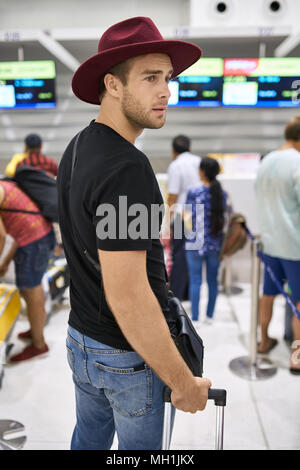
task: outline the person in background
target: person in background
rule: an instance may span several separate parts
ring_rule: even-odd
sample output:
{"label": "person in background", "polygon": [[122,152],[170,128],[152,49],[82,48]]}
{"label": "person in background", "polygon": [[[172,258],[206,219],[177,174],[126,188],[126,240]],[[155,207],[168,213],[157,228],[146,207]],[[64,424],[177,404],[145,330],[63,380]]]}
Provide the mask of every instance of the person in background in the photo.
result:
{"label": "person in background", "polygon": [[[261,236],[265,261],[271,268],[278,281],[283,285],[287,280],[291,293],[292,300],[300,312],[300,309],[300,173],[300,116],[296,116],[287,123],[285,130],[285,143],[277,150],[266,155],[260,165],[257,176],[256,185],[256,196],[258,220]],[[259,320],[261,331],[261,340],[258,346],[258,352],[264,354],[270,352],[278,343],[277,339],[270,337],[268,331],[272,316],[274,300],[280,291],[271,278],[266,268],[264,276],[263,294],[259,303]],[[300,375],[300,319],[293,315],[292,325],[294,340],[291,351],[290,366],[291,373]]]}
{"label": "person in background", "polygon": [[[200,157],[190,153],[191,145],[190,139],[184,135],[177,135],[172,142],[172,158],[173,160],[168,169],[168,198],[167,203],[170,208],[170,220],[174,222],[171,227],[171,240],[172,262],[170,277],[170,288],[179,300],[186,300],[188,297],[188,287],[189,285],[188,272],[185,255],[185,241],[183,236],[176,236],[175,226],[182,228],[181,232],[183,233],[182,220],[182,211],[188,190],[201,184],[198,170],[200,162]],[[173,212],[172,208],[176,203],[176,207]]]}
{"label": "person in background", "polygon": [[[42,143],[41,137],[37,134],[32,133],[26,136],[24,143],[25,143],[25,152],[20,154],[15,154],[5,169],[5,175],[8,177],[13,178],[17,169],[21,166],[25,165],[33,167],[36,169],[45,171],[50,177],[57,178],[58,168],[57,162],[41,153]],[[55,255],[59,256],[63,254],[62,244],[59,226],[59,223],[53,223],[53,227],[57,243],[54,252]]]}
{"label": "person in background", "polygon": [[3,251],[7,233],[13,238],[13,242],[8,252],[0,261],[0,277],[4,276],[8,269],[9,264],[13,259],[15,265],[16,285],[26,303],[28,319],[30,324],[30,330],[19,334],[19,338],[23,340],[29,340],[30,344],[20,353],[10,357],[10,362],[17,363],[48,353],[49,349],[44,339],[43,330],[46,318],[45,305],[45,295],[41,284],[43,276],[47,268],[49,259],[55,246],[55,237],[52,227],[52,223],[39,214],[29,214],[18,212],[10,212],[2,209],[14,209],[38,212],[39,208],[24,192],[19,189],[16,183],[0,180],[0,255]]}
{"label": "person in background", "polygon": [[8,164],[5,170],[5,175],[11,178],[13,178],[15,174],[16,170],[19,166],[26,165],[31,166],[37,169],[43,170],[51,176],[56,177],[58,172],[58,166],[56,162],[52,159],[46,156],[41,153],[42,144],[42,140],[40,136],[36,134],[28,134],[25,139],[25,149],[24,153],[14,155],[11,160]]}
{"label": "person in background", "polygon": [[[218,291],[218,271],[220,263],[219,256],[223,238],[223,230],[225,219],[226,202],[227,198],[226,194],[218,180],[216,178],[220,171],[220,167],[218,163],[215,159],[209,157],[205,157],[201,160],[199,173],[202,185],[188,192],[186,200],[186,204],[191,205],[191,218],[192,226],[188,227],[193,229],[196,234],[196,238],[185,241],[185,253],[189,272],[190,284],[189,288],[193,321],[197,321],[199,317],[199,310],[200,290],[202,282],[202,268],[204,262],[206,265],[206,276],[208,287],[208,301],[206,315],[206,323],[212,323]],[[197,207],[202,209],[199,220],[196,210],[196,205],[203,205]],[[185,215],[189,215],[188,211]]]}

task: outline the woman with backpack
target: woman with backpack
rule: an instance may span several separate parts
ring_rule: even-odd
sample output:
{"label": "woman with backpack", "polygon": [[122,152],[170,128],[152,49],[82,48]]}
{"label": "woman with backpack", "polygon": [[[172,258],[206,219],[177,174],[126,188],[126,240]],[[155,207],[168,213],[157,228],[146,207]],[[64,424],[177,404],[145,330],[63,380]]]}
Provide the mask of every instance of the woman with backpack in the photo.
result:
{"label": "woman with backpack", "polygon": [[196,188],[192,189],[188,192],[186,202],[191,210],[185,211],[185,221],[188,213],[190,216],[190,226],[185,228],[192,229],[192,232],[186,232],[186,241],[185,245],[187,262],[189,271],[189,290],[192,312],[192,320],[197,321],[199,317],[199,310],[200,290],[202,282],[202,270],[203,262],[206,266],[206,276],[208,287],[208,302],[206,314],[206,323],[212,323],[215,305],[218,292],[218,283],[217,279],[220,262],[220,252],[223,239],[223,231],[225,219],[227,196],[220,183],[216,178],[220,171],[220,167],[218,163],[215,159],[208,157],[201,158],[199,172],[202,185]]}

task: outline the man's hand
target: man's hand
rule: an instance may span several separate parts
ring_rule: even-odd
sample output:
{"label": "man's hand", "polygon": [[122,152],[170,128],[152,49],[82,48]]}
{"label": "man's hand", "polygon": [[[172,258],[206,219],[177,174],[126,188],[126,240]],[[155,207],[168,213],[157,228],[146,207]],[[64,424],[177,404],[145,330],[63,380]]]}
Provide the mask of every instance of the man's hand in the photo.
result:
{"label": "man's hand", "polygon": [[185,412],[196,413],[197,411],[201,411],[205,409],[208,397],[208,391],[211,387],[211,383],[209,379],[203,378],[193,377],[193,380],[183,389],[179,391],[173,390],[171,394],[171,400],[173,405],[178,409]]}

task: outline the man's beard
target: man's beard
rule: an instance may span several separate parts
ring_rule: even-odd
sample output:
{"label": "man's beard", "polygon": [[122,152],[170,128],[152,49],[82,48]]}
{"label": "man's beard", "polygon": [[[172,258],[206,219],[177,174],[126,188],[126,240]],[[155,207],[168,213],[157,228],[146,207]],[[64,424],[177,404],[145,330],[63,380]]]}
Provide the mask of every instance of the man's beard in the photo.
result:
{"label": "man's beard", "polygon": [[149,129],[158,129],[162,127],[165,123],[165,116],[159,120],[150,119],[145,110],[142,106],[140,102],[130,93],[124,88],[124,94],[122,104],[122,109],[124,114],[127,119],[135,128],[140,129],[148,128]]}

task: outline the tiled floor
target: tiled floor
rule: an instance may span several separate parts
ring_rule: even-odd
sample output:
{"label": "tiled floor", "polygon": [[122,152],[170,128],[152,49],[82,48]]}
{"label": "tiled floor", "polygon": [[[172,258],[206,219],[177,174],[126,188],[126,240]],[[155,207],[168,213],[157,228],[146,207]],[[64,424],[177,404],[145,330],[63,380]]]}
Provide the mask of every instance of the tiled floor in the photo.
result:
{"label": "tiled floor", "polygon": [[[225,430],[224,449],[300,449],[300,377],[291,376],[288,369],[289,349],[283,340],[284,310],[283,298],[277,298],[270,333],[280,340],[279,344],[270,354],[270,358],[278,368],[276,375],[271,378],[258,381],[249,381],[241,378],[231,372],[228,365],[232,359],[249,354],[248,350],[250,323],[250,285],[242,285],[243,291],[238,295],[227,296],[220,294],[217,301],[216,317],[213,325],[207,325],[200,322],[197,326],[205,345],[204,375],[212,380],[213,388],[226,388],[228,392],[228,402],[225,412]],[[64,307],[54,313],[45,331],[51,354],[46,358],[32,361],[15,366],[6,366],[3,386],[0,392],[0,419],[12,419],[25,424],[27,439],[24,449],[68,449],[74,423],[74,399],[72,379],[66,360],[65,347],[65,337],[68,314],[67,302]],[[215,407],[210,401],[205,411],[194,415],[177,412],[171,449],[210,449],[214,448]],[[28,326],[24,317],[18,321],[12,338],[15,344],[14,353],[24,345],[16,339],[17,333]],[[202,289],[201,307],[203,312],[206,298],[206,290],[205,285]],[[116,439],[112,448],[117,449]],[[189,312],[189,303],[185,303],[186,307]]]}

